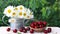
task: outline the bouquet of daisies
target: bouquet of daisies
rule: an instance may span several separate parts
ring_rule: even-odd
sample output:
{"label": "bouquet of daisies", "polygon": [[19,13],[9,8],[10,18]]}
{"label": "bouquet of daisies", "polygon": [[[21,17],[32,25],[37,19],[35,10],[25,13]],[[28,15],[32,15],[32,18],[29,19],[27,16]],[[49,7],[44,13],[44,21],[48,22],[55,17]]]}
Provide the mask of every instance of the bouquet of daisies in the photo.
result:
{"label": "bouquet of daisies", "polygon": [[26,19],[30,19],[34,18],[33,12],[28,8],[24,7],[23,5],[19,5],[19,6],[14,7],[16,6],[7,6],[9,7],[5,8],[4,13],[7,17],[16,18],[21,18]]}

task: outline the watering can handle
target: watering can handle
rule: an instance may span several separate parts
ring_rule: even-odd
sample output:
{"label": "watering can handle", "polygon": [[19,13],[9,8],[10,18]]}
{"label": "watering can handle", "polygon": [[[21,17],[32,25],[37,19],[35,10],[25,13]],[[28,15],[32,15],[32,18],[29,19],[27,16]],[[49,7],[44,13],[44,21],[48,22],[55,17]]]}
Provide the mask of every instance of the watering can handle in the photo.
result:
{"label": "watering can handle", "polygon": [[5,16],[6,17],[5,14],[2,18],[3,23],[9,26],[9,24],[7,24],[4,20]]}
{"label": "watering can handle", "polygon": [[[28,20],[24,23],[28,23],[30,21]],[[35,19],[31,19],[29,20],[33,20]],[[24,21],[25,21],[25,20],[24,19]]]}
{"label": "watering can handle", "polygon": [[[28,23],[30,21],[28,20],[24,23]],[[25,21],[25,20],[24,19],[24,21]]]}

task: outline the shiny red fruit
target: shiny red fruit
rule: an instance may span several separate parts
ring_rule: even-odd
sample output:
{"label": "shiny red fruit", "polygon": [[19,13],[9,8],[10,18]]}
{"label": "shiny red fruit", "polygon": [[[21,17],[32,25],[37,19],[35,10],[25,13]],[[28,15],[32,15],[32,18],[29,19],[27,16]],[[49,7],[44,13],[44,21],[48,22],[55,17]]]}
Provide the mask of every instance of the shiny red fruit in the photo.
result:
{"label": "shiny red fruit", "polygon": [[29,27],[25,28],[25,29],[29,31],[31,29]]}
{"label": "shiny red fruit", "polygon": [[37,22],[34,22],[36,23],[32,23],[35,25],[37,25]]}
{"label": "shiny red fruit", "polygon": [[50,33],[51,32],[51,28],[48,28],[48,32]]}
{"label": "shiny red fruit", "polygon": [[31,28],[30,33],[34,33],[34,30],[32,29]]}
{"label": "shiny red fruit", "polygon": [[47,22],[44,21],[43,24],[46,25],[47,25]]}
{"label": "shiny red fruit", "polygon": [[43,28],[43,25],[38,26],[41,28]]}
{"label": "shiny red fruit", "polygon": [[24,29],[23,32],[26,33],[28,31]]}
{"label": "shiny red fruit", "polygon": [[48,33],[48,30],[44,30],[44,33]]}
{"label": "shiny red fruit", "polygon": [[39,21],[38,24],[40,25],[44,24],[43,23]]}
{"label": "shiny red fruit", "polygon": [[14,29],[13,32],[16,33],[17,33],[17,29]]}
{"label": "shiny red fruit", "polygon": [[10,28],[7,28],[8,33],[10,30]]}
{"label": "shiny red fruit", "polygon": [[33,27],[36,28],[37,28],[37,26]]}
{"label": "shiny red fruit", "polygon": [[30,24],[31,27],[34,27],[34,24]]}
{"label": "shiny red fruit", "polygon": [[21,27],[20,29],[25,29],[25,27]]}
{"label": "shiny red fruit", "polygon": [[43,25],[43,27],[46,27],[46,25]]}
{"label": "shiny red fruit", "polygon": [[40,28],[38,25],[37,28]]}
{"label": "shiny red fruit", "polygon": [[23,32],[23,29],[21,27],[19,31],[22,32]]}

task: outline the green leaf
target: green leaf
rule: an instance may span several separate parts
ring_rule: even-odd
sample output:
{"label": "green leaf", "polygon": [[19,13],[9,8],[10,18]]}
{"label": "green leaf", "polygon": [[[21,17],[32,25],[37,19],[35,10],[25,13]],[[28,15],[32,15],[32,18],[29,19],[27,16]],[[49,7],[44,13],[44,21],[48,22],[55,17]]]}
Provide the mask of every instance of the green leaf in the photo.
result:
{"label": "green leaf", "polygon": [[46,17],[47,19],[50,15],[51,14],[50,7],[46,7]]}
{"label": "green leaf", "polygon": [[18,32],[18,34],[22,34],[20,33]]}
{"label": "green leaf", "polygon": [[43,7],[46,3],[47,4],[49,3],[45,0],[40,0],[40,2],[42,5]]}
{"label": "green leaf", "polygon": [[33,9],[34,11],[36,7],[35,6],[35,0],[30,0],[30,2],[29,7]]}
{"label": "green leaf", "polygon": [[46,8],[44,6],[41,11],[42,12],[42,16],[45,17],[46,15]]}

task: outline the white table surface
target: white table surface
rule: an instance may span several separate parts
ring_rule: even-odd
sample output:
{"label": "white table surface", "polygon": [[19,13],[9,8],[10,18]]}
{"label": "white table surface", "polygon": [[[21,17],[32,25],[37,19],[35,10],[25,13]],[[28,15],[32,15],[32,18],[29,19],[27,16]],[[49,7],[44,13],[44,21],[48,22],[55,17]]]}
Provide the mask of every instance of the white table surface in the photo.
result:
{"label": "white table surface", "polygon": [[[6,30],[8,27],[0,27],[0,34],[18,34],[18,33],[13,33],[13,31],[12,30],[10,32],[8,32]],[[47,34],[60,34],[60,28],[59,27],[49,27],[52,28],[52,32]],[[38,33],[38,32],[35,32],[33,34],[45,34],[42,32],[42,33],[40,33],[40,32]],[[29,33],[29,31],[27,33],[20,32],[21,34],[31,34],[31,33]],[[49,28],[48,26],[46,29]],[[18,32],[19,32],[19,31]]]}

